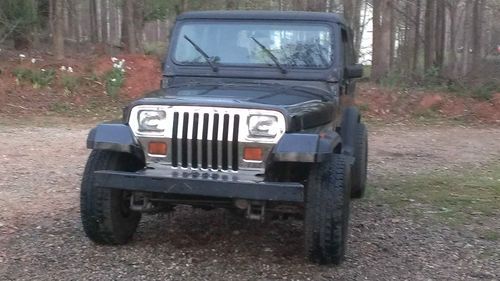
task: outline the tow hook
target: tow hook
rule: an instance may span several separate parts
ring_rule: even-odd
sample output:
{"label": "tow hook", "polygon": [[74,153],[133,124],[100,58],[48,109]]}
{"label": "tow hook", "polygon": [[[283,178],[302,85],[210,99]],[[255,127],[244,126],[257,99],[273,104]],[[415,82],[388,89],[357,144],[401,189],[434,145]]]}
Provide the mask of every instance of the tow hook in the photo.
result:
{"label": "tow hook", "polygon": [[252,204],[252,203],[248,206],[246,215],[248,219],[255,220],[264,221],[265,217],[265,205],[264,203],[260,204]]}
{"label": "tow hook", "polygon": [[155,208],[151,201],[147,198],[149,197],[142,193],[133,193],[130,198],[130,209],[134,211],[143,212],[150,212],[154,210]]}
{"label": "tow hook", "polygon": [[239,209],[244,210],[246,210],[246,215],[247,219],[264,221],[265,215],[265,202],[259,201],[251,201],[243,199],[238,199],[234,201],[234,205]]}

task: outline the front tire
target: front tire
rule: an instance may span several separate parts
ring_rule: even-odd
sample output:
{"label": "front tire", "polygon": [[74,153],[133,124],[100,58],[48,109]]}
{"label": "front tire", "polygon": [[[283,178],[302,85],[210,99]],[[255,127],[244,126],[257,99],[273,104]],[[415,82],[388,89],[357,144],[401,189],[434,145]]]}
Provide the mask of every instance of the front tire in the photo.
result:
{"label": "front tire", "polygon": [[307,253],[309,259],[313,262],[321,264],[340,264],[344,259],[345,254],[349,220],[350,204],[350,166],[345,155],[334,154],[330,160],[312,168],[307,184],[305,208],[305,246]]}
{"label": "front tire", "polygon": [[114,245],[124,244],[131,240],[141,218],[141,213],[130,210],[130,194],[126,191],[114,189],[101,188],[94,185],[94,172],[100,170],[129,171],[135,171],[141,168],[141,164],[128,154],[109,151],[95,150],[91,152],[86,165],[81,185],[80,204],[82,225],[86,235],[91,240],[96,243]]}

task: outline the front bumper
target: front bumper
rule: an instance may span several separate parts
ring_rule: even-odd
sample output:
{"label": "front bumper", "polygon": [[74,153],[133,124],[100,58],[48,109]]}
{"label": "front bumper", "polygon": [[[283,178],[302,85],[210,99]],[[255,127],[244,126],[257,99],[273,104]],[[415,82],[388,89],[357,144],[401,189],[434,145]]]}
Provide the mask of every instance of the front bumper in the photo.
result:
{"label": "front bumper", "polygon": [[259,177],[240,171],[237,173],[228,173],[203,171],[184,169],[175,169],[158,165],[156,166],[147,168],[137,172],[125,172],[104,170],[95,172],[95,185],[99,187],[127,190],[141,192],[151,192],[176,195],[205,196],[219,198],[256,200],[268,201],[291,202],[304,202],[304,187],[302,184],[293,182],[265,182]]}

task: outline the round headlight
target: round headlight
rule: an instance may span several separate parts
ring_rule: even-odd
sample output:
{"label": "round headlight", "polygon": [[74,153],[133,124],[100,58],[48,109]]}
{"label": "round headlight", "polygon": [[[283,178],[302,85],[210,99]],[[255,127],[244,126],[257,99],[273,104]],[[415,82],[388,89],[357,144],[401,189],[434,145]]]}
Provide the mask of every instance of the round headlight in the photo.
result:
{"label": "round headlight", "polygon": [[249,136],[254,137],[275,138],[279,131],[278,119],[276,116],[260,115],[251,115],[248,119]]}
{"label": "round headlight", "polygon": [[143,110],[138,112],[138,122],[139,128],[138,128],[140,132],[163,132],[166,127],[166,115],[165,111],[147,110]]}

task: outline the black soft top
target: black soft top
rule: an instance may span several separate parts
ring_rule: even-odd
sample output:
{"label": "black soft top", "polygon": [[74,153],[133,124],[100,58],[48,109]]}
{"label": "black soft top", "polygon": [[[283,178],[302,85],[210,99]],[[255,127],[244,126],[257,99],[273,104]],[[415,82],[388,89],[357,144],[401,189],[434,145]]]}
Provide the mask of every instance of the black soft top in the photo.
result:
{"label": "black soft top", "polygon": [[288,20],[311,21],[318,21],[338,23],[344,25],[346,24],[344,18],[334,13],[318,12],[288,11],[240,11],[236,10],[234,11],[204,11],[186,12],[177,17],[178,20],[191,19],[232,19],[255,20]]}

